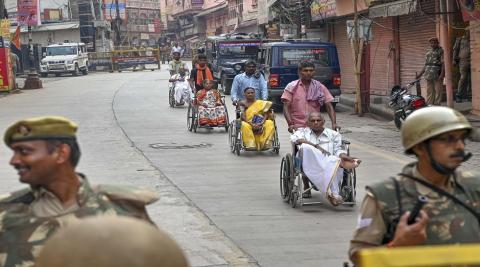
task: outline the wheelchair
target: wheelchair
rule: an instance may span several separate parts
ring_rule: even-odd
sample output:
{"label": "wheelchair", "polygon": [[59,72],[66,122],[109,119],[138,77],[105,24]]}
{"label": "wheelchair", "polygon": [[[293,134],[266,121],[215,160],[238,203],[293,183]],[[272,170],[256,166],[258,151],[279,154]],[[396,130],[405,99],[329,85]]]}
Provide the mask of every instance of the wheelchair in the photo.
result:
{"label": "wheelchair", "polygon": [[[307,202],[303,197],[303,193],[311,192],[313,190],[318,191],[315,185],[309,180],[309,188],[304,188],[303,177],[309,178],[304,173],[302,167],[302,158],[297,155],[299,145],[292,144],[292,153],[288,153],[282,158],[280,170],[280,192],[283,200],[291,204],[292,208],[310,205],[315,205],[324,204],[321,202]],[[348,170],[344,169],[343,177],[340,187],[340,194],[345,201],[340,205],[352,207],[356,205],[356,170],[352,169]],[[342,146],[345,151],[347,151],[347,155],[350,155],[350,142],[342,139]]]}
{"label": "wheelchair", "polygon": [[[241,116],[242,118],[242,113],[239,107],[237,105],[236,110],[236,119],[230,122],[229,131],[229,141],[230,151],[240,157],[240,152],[243,150],[247,151],[243,143],[242,135],[241,130],[242,121]],[[262,151],[271,150],[275,154],[279,155],[280,148],[280,144],[278,135],[277,126],[275,120],[275,114],[272,108],[271,111],[271,117],[274,124],[275,131],[273,140],[272,147]],[[256,150],[250,150],[253,151],[258,151]]]}
{"label": "wheelchair", "polygon": [[169,82],[169,98],[168,96],[169,105],[172,109],[173,108],[176,106],[176,102],[174,97],[175,93],[175,83]]}
{"label": "wheelchair", "polygon": [[[199,113],[198,109],[197,98],[195,94],[194,94],[193,98],[189,102],[188,100],[187,122],[187,128],[191,133],[192,131],[196,133],[199,128],[203,128],[210,129],[212,128],[212,126],[201,126],[199,123]],[[224,128],[227,133],[229,130],[229,122],[228,124],[229,118],[228,111],[225,102],[225,96],[223,95],[222,94],[221,99],[222,104],[225,109],[225,124],[223,125],[213,126],[214,129],[215,128]]]}

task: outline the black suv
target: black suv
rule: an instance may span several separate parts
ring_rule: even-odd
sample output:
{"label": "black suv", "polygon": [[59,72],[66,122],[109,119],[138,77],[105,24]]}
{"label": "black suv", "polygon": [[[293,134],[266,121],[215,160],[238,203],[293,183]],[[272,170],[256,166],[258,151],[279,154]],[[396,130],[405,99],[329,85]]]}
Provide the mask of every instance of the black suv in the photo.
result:
{"label": "black suv", "polygon": [[205,44],[205,52],[208,60],[211,64],[213,74],[215,79],[221,83],[223,92],[226,94],[230,94],[233,80],[236,75],[245,71],[245,62],[249,59],[256,60],[261,43],[261,39],[257,36],[253,34],[237,34],[233,35],[223,34],[225,35],[207,37]]}

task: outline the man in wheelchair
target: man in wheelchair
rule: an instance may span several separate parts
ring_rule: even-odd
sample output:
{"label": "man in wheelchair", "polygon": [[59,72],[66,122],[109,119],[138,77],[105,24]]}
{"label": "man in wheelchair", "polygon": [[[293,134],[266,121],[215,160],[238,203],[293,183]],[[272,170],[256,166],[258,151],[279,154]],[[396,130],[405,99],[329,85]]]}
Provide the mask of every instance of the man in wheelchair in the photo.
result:
{"label": "man in wheelchair", "polygon": [[271,110],[272,106],[272,102],[270,101],[260,100],[256,99],[256,90],[252,87],[247,87],[244,91],[245,99],[238,102],[239,107],[242,112],[241,118],[242,122],[241,124],[242,140],[246,150],[255,150],[260,151],[270,149],[273,144],[275,131],[275,127]]}
{"label": "man in wheelchair", "polygon": [[[342,204],[344,200],[340,193],[340,184],[343,178],[344,169],[352,169],[357,167],[360,162],[358,159],[348,156],[347,151],[343,150],[341,134],[336,131],[324,127],[325,120],[319,112],[313,112],[308,115],[307,120],[307,127],[299,129],[292,134],[290,141],[299,147],[297,155],[301,160],[303,175],[303,183],[305,189],[310,188],[310,181],[315,188],[322,192],[327,199],[335,206]],[[311,190],[303,193],[302,198],[311,198]]]}
{"label": "man in wheelchair", "polygon": [[178,73],[173,75],[169,80],[169,82],[173,84],[172,85],[174,89],[174,98],[177,106],[184,105],[185,102],[190,100],[192,97],[192,90],[189,83],[187,75],[187,69],[182,67],[178,68]]}
{"label": "man in wheelchair", "polygon": [[215,127],[224,125],[228,125],[227,118],[226,109],[223,102],[222,103],[222,98],[218,90],[213,88],[216,83],[212,80],[207,79],[203,81],[203,89],[199,90],[196,94],[196,100],[194,104],[198,106],[198,112],[199,124],[200,126]]}

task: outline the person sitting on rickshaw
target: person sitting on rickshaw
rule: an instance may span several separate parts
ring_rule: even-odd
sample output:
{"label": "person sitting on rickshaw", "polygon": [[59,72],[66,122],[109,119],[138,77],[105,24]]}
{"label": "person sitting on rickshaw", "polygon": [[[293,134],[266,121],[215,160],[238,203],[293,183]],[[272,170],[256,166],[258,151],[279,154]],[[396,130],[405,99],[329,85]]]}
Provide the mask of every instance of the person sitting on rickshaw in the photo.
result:
{"label": "person sitting on rickshaw", "polygon": [[[324,127],[325,120],[319,112],[311,112],[307,118],[307,127],[299,129],[292,134],[290,141],[295,144],[300,146],[298,153],[302,160],[302,164],[303,172],[306,176],[303,180],[305,190],[310,188],[309,179],[319,191],[335,206],[344,202],[343,198],[340,194],[340,184],[343,179],[343,169],[351,169],[356,168],[361,161],[347,155],[347,151],[343,150],[341,134],[331,129]],[[302,194],[303,198],[311,198],[311,191]]]}
{"label": "person sitting on rickshaw", "polygon": [[180,58],[180,52],[173,52],[172,55],[173,55],[173,59],[169,64],[169,68],[170,76],[172,76],[179,73],[179,69],[182,68],[186,69],[186,65]]}
{"label": "person sitting on rickshaw", "polygon": [[268,149],[272,147],[275,130],[274,123],[270,117],[271,113],[272,102],[256,99],[256,93],[255,89],[251,87],[247,87],[244,91],[245,99],[238,102],[239,107],[245,111],[242,114],[242,121],[241,128],[243,143],[246,150],[257,150],[259,151]]}
{"label": "person sitting on rickshaw", "polygon": [[189,83],[187,75],[187,69],[180,67],[182,68],[179,68],[178,74],[173,75],[169,80],[169,82],[173,83],[174,89],[174,96],[177,107],[178,106],[184,105],[185,101],[189,101],[191,99],[192,95],[192,90]]}
{"label": "person sitting on rickshaw", "polygon": [[196,103],[198,106],[199,125],[201,126],[214,127],[223,125],[227,125],[226,110],[221,100],[221,95],[217,89],[213,89],[214,81],[208,79],[203,81],[203,89],[199,90],[196,94]]}

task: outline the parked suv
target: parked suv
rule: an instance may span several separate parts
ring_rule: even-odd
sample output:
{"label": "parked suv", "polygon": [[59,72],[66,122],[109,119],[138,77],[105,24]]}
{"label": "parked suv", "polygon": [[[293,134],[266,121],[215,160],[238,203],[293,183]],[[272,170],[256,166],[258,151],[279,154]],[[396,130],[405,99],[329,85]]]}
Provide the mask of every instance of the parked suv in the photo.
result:
{"label": "parked suv", "polygon": [[59,77],[63,73],[71,73],[75,76],[82,74],[84,75],[88,75],[88,53],[84,43],[63,43],[59,44],[55,44],[47,46],[45,51],[43,54],[43,59],[41,60],[40,71],[42,77],[46,77],[52,73]]}
{"label": "parked suv", "polygon": [[286,86],[291,82],[298,79],[298,65],[300,61],[307,60],[312,61],[315,65],[315,71],[314,78],[326,86],[335,99],[333,103],[334,107],[339,102],[341,79],[339,61],[336,46],[332,43],[308,41],[297,41],[275,42],[262,44],[258,56],[261,67],[267,80],[269,95],[272,101],[277,105],[281,105],[281,96]]}
{"label": "parked suv", "polygon": [[261,41],[256,35],[237,34],[235,35],[224,35],[207,37],[205,44],[205,50],[208,62],[211,62],[212,70],[215,79],[221,83],[223,92],[226,94],[230,94],[231,89],[234,77],[239,74],[245,71],[245,63],[248,59],[252,59],[256,60]]}

